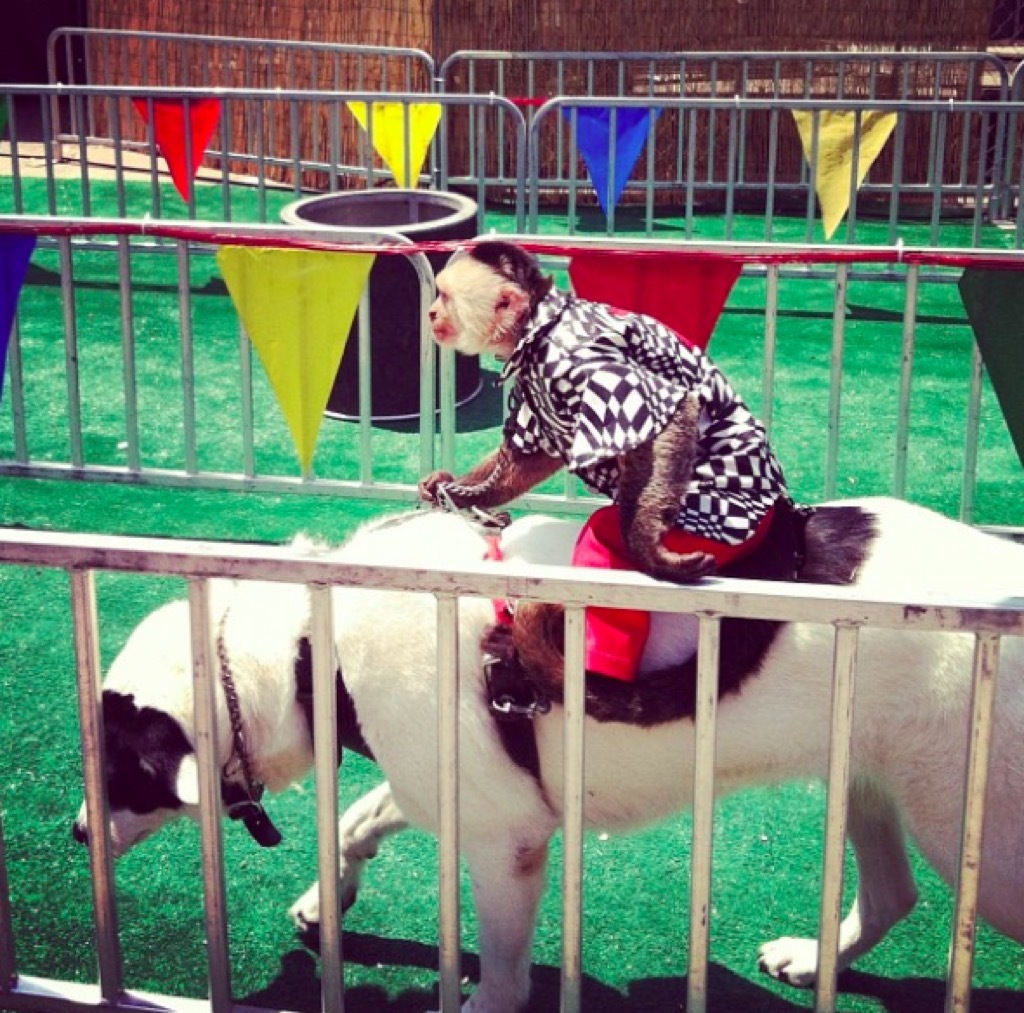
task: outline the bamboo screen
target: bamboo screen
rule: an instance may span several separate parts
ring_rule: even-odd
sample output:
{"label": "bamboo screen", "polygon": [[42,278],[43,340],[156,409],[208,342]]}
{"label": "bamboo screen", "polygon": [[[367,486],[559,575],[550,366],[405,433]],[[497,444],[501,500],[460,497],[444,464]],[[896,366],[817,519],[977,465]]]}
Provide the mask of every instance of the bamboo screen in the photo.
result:
{"label": "bamboo screen", "polygon": [[[490,0],[286,0],[169,0],[143,5],[134,0],[89,0],[90,27],[412,47],[431,52],[438,64],[456,50],[619,52],[828,50],[852,54],[859,50],[984,50],[993,13],[993,0],[867,0],[837,4],[814,0],[664,0]],[[507,67],[500,83],[483,68],[472,82],[472,91],[507,95],[604,94],[837,96],[840,82],[834,65],[782,61],[782,83],[767,57],[763,74],[721,60],[712,76],[698,68],[680,74],[678,64],[632,66],[624,77],[613,64],[593,70]],[[289,66],[271,65],[244,81],[238,60],[226,50],[209,52],[173,80],[156,82],[145,73],[143,48],[113,83],[149,83],[275,86],[305,75],[303,87],[374,89],[382,84],[364,71],[343,68],[341,82],[321,63],[289,56]],[[871,87],[878,97],[983,98],[981,85],[967,65],[932,66],[924,62],[911,72],[895,64],[879,73],[849,64],[842,77],[842,95],[855,98]],[[296,159],[295,143],[305,151],[328,150],[328,114],[305,109],[297,134],[294,122],[266,123],[262,134],[279,138],[283,150],[271,152],[283,163]],[[925,179],[932,168],[926,121],[908,132],[902,179]],[[763,180],[768,173],[764,119],[745,122],[745,179]],[[668,113],[659,126],[655,165],[658,180],[670,180],[675,172],[678,125]],[[468,117],[450,117],[448,143],[453,175],[469,157]],[[784,130],[776,168],[784,177],[797,178],[802,156],[794,130]],[[721,131],[709,138],[698,138],[697,175],[702,176],[708,163],[724,164],[728,137]],[[232,122],[231,149],[243,151],[249,126]],[[359,144],[358,130],[348,119],[342,127],[347,150]],[[981,137],[963,138],[953,129],[949,144],[979,148]],[[891,152],[879,160],[875,178],[891,178]],[[468,91],[471,83],[457,76],[445,83],[449,90]],[[542,160],[543,175],[558,175],[553,155]],[[296,184],[286,164],[270,173]],[[323,180],[304,178],[297,185],[324,185]],[[429,82],[417,82],[411,90],[427,90]],[[288,117],[284,107],[273,115]]]}

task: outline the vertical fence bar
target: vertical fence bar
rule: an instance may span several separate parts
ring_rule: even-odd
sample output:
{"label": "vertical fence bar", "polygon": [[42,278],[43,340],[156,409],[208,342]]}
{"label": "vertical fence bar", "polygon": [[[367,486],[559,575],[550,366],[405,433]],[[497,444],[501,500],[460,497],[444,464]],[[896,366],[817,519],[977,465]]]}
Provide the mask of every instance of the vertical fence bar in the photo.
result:
{"label": "vertical fence bar", "polygon": [[845,309],[847,297],[849,265],[839,263],[836,268],[835,298],[833,316],[833,332],[830,367],[829,406],[828,433],[825,472],[825,498],[830,499],[836,496],[839,445],[840,441],[841,394],[842,384],[842,365],[845,331]]}
{"label": "vertical fence bar", "polygon": [[857,209],[857,197],[860,186],[859,179],[860,151],[862,128],[862,110],[858,107],[854,112],[854,126],[847,220],[847,242],[853,244],[855,240]]}
{"label": "vertical fence bar", "polygon": [[779,303],[778,297],[779,265],[768,265],[766,276],[766,298],[764,352],[762,366],[762,384],[760,418],[767,434],[771,436],[773,420],[773,411]]}
{"label": "vertical fence bar", "polygon": [[710,947],[710,930],[714,795],[714,773],[716,753],[716,723],[720,645],[720,617],[700,614],[699,623],[693,800],[693,832],[691,865],[690,938],[686,1008],[689,1013],[706,1013],[708,1001],[708,963]]}
{"label": "vertical fence bar", "polygon": [[241,401],[240,419],[243,463],[243,475],[247,478],[255,477],[254,397],[252,361],[252,347],[244,326],[239,322],[240,395]]}
{"label": "vertical fence bar", "polygon": [[179,318],[183,393],[183,417],[184,461],[186,473],[194,476],[198,470],[196,428],[196,403],[195,370],[191,304],[189,247],[186,241],[180,239],[176,244]]}
{"label": "vertical fence bar", "polygon": [[895,243],[897,239],[899,230],[899,216],[906,136],[906,115],[902,114],[898,116],[893,141],[893,165],[889,215],[888,242]]}
{"label": "vertical fence bar", "polygon": [[971,372],[965,431],[964,467],[961,482],[961,495],[960,518],[964,523],[971,523],[973,518],[976,488],[981,409],[981,402],[983,387],[984,363],[977,342],[972,342]]}
{"label": "vertical fence bar", "polygon": [[70,583],[82,749],[83,771],[90,845],[89,856],[94,912],[94,922],[101,995],[105,1001],[114,1001],[122,992],[120,947],[113,866],[113,853],[107,820],[105,757],[102,720],[100,654],[94,571],[72,570],[70,574]]}
{"label": "vertical fence bar", "polygon": [[437,598],[438,679],[438,772],[439,880],[439,960],[441,1013],[455,1013],[460,1007],[460,968],[461,934],[459,844],[459,757],[458,724],[459,705],[458,654],[458,599],[453,595],[439,594]]}
{"label": "vertical fence bar", "polygon": [[765,209],[765,241],[771,241],[774,228],[776,183],[779,143],[779,109],[773,108],[769,115],[769,129],[766,204]]}
{"label": "vertical fence bar", "polygon": [[201,844],[204,888],[204,909],[209,979],[209,997],[213,1013],[230,1013],[232,1005],[226,898],[221,820],[220,769],[216,713],[217,690],[214,660],[217,655],[211,608],[211,593],[209,580],[191,578],[188,589],[194,696],[195,747],[199,771]]}
{"label": "vertical fence bar", "polygon": [[15,459],[18,463],[27,463],[29,454],[28,448],[23,361],[21,351],[20,328],[16,314],[12,324],[8,347],[9,391],[13,428]]}
{"label": "vertical fence bar", "polygon": [[358,406],[359,422],[358,435],[360,450],[360,481],[367,486],[373,483],[372,445],[373,437],[372,414],[372,371],[370,363],[372,344],[370,286],[369,282],[363,289],[360,295],[357,320],[358,364]]}
{"label": "vertical fence bar", "polygon": [[16,986],[18,977],[13,927],[13,915],[10,897],[10,886],[7,871],[7,857],[4,838],[2,812],[0,808],[0,995]]}
{"label": "vertical fence bar", "polygon": [[337,716],[336,671],[331,590],[329,586],[311,585],[309,589],[310,598],[313,699],[319,888],[321,980],[321,1006],[323,1013],[344,1013],[344,999],[340,888],[340,862],[338,828],[338,790],[339,744],[337,738]]}
{"label": "vertical fence bar", "polygon": [[1000,639],[997,633],[978,633],[975,644],[970,722],[970,744],[965,778],[963,820],[953,936],[947,983],[945,1013],[966,1013],[969,1009],[981,864],[982,835],[995,701],[996,680],[999,666]]}
{"label": "vertical fence bar", "polygon": [[80,378],[78,366],[78,348],[77,319],[73,273],[74,269],[71,241],[69,237],[63,236],[58,239],[63,311],[65,361],[68,404],[68,422],[71,460],[74,467],[82,469],[84,462],[81,410]]}
{"label": "vertical fence bar", "polygon": [[585,613],[582,607],[565,607],[565,643],[563,721],[564,781],[563,786],[563,868],[562,901],[563,927],[561,985],[561,1013],[581,1013],[583,872],[583,841],[585,758],[584,724],[585,714],[585,689],[584,678],[585,656]]}
{"label": "vertical fence bar", "polygon": [[893,495],[904,499],[906,488],[910,425],[912,383],[915,351],[915,341],[919,272],[919,265],[910,265],[907,270],[902,335],[901,364],[893,482]]}
{"label": "vertical fence bar", "polygon": [[117,240],[118,252],[118,268],[121,317],[121,336],[125,409],[126,456],[129,470],[137,471],[141,470],[138,407],[137,374],[135,356],[134,318],[132,294],[130,242],[127,236],[119,236]]}
{"label": "vertical fence bar", "polygon": [[833,667],[832,703],[825,840],[819,922],[818,968],[815,995],[815,1010],[819,1013],[828,1013],[835,1009],[839,937],[843,897],[843,879],[853,721],[854,695],[859,628],[847,623],[836,624]]}

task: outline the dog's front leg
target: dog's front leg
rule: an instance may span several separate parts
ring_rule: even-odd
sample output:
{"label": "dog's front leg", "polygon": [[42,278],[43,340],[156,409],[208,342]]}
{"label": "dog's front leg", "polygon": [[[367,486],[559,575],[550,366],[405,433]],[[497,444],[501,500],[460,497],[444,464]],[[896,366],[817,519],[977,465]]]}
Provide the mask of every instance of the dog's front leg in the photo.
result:
{"label": "dog's front leg", "polygon": [[463,849],[469,870],[478,920],[481,974],[478,988],[462,1007],[462,1013],[518,1013],[529,1001],[533,938],[540,901],[545,887],[548,838],[538,835],[515,838],[504,835],[499,839],[465,841]]}
{"label": "dog's front leg", "polygon": [[[851,787],[847,834],[854,850],[858,879],[856,899],[840,927],[838,969],[842,970],[874,947],[896,923],[908,914],[916,902],[917,890],[909,864],[899,811],[891,795],[880,786],[862,778],[854,781]],[[818,971],[818,942],[814,939],[784,937],[761,946],[759,962],[761,970],[778,979],[799,987],[810,987],[816,982]]]}
{"label": "dog's front leg", "polygon": [[[339,822],[340,875],[340,898],[343,911],[355,904],[363,872],[368,861],[375,857],[382,840],[407,828],[408,824],[393,797],[389,783],[384,782],[353,803],[343,814]],[[318,928],[320,921],[319,883],[315,883],[290,907],[289,914],[298,929],[303,932]]]}

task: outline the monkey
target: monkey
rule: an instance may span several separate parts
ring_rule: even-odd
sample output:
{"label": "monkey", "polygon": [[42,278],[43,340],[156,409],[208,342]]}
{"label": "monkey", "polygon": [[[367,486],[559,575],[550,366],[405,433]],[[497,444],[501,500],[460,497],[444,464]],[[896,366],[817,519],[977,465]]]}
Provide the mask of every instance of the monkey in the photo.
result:
{"label": "monkey", "polygon": [[[770,525],[775,501],[788,495],[785,478],[763,428],[707,354],[655,319],[583,299],[557,288],[533,255],[510,241],[482,240],[456,251],[436,280],[437,296],[428,313],[435,343],[463,354],[493,354],[503,365],[500,382],[510,381],[509,409],[498,448],[460,478],[437,470],[419,482],[419,497],[436,505],[443,496],[457,507],[492,508],[510,502],[564,468],[579,476],[590,491],[607,496],[613,503],[594,512],[582,531],[573,563],[636,569],[660,580],[695,582],[758,545]],[[597,648],[587,656],[612,678],[635,679],[638,643],[645,635],[622,634],[631,644],[602,659]],[[588,609],[588,646],[593,622],[629,623],[629,610]]]}

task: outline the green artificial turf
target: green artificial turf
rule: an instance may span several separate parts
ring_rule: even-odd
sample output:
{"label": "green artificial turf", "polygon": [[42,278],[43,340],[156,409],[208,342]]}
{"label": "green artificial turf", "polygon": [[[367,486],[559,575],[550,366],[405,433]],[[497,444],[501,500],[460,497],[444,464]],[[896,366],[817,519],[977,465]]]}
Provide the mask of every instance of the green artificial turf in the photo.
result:
{"label": "green artificial turf", "polygon": [[[0,567],[0,793],[20,971],[89,982],[95,975],[87,855],[69,836],[82,793],[67,577],[61,573]],[[822,844],[824,789],[803,783],[745,793],[721,802],[716,820],[710,1008],[715,1011],[786,1011],[812,1008],[813,998],[757,974],[757,944],[781,934],[815,933]],[[679,1011],[685,996],[690,818],[685,815],[624,839],[589,835],[585,849],[584,1009],[607,1011]],[[280,541],[302,531],[337,541],[386,507],[361,500],[0,478],[0,525],[146,535]],[[272,816],[286,837],[280,849],[261,852],[235,824],[225,829],[235,995],[242,1003],[319,1010],[318,963],[285,919],[286,908],[314,879],[316,863],[312,784],[307,780],[271,802]],[[371,867],[358,903],[345,919],[347,1011],[420,1011],[436,1001],[436,845],[413,832],[390,844]],[[198,830],[180,823],[137,848],[117,865],[117,882],[126,982],[131,988],[194,996],[206,995]],[[887,493],[892,481],[903,290],[899,285],[855,281],[849,292],[839,494]],[[926,287],[919,314],[907,496],[951,514],[958,509],[971,337],[954,285]],[[773,406],[775,443],[797,497],[819,499],[823,487],[833,285],[801,279],[780,288],[778,375]],[[930,1013],[941,1008],[951,912],[950,891],[915,857],[922,898],[914,914],[841,980],[840,1010]],[[180,467],[182,451],[177,328],[167,326],[178,300],[171,257],[134,256],[132,262],[143,459],[154,466]],[[95,463],[124,464],[116,263],[109,253],[75,256],[86,454]],[[200,465],[213,469],[239,468],[237,320],[210,260],[192,260]],[[63,393],[62,322],[53,253],[38,252],[20,310],[32,457],[67,460],[67,421]],[[764,280],[742,278],[715,332],[711,352],[757,410],[761,393]],[[990,389],[983,400],[976,521],[995,524],[1024,523],[1021,469]],[[179,581],[131,575],[97,575],[104,665],[147,611],[184,591]],[[979,929],[974,1011],[1002,1013],[1024,1007],[1022,949],[983,928]],[[535,948],[535,1011],[557,1009],[560,950],[557,843]],[[296,474],[295,454],[260,369],[256,368],[257,456],[262,471]],[[418,461],[414,426],[388,423],[373,429],[377,477],[414,483]],[[490,390],[460,412],[459,463],[467,466],[496,443],[501,419],[500,397]],[[314,465],[318,474],[345,477],[357,469],[356,426],[326,422]],[[340,775],[343,804],[378,782],[372,765],[349,756]],[[465,975],[477,974],[475,924],[467,891],[464,899]],[[0,459],[13,456],[9,398],[0,404]],[[130,194],[130,213],[145,208],[148,190]],[[700,236],[715,237],[716,220],[700,218]],[[544,230],[564,233],[567,223],[551,215]],[[498,231],[512,231],[508,217],[491,215]],[[985,241],[1000,246],[1004,236],[992,229]]]}

